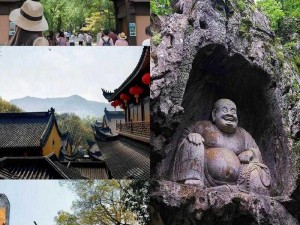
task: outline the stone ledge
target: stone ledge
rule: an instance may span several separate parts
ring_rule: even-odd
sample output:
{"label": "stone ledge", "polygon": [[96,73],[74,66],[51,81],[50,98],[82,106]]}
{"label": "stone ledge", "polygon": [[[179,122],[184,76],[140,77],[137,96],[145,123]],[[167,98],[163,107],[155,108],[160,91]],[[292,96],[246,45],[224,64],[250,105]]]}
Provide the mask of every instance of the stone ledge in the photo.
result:
{"label": "stone ledge", "polygon": [[[192,186],[162,180],[160,181],[152,181],[151,202],[153,209],[152,214],[160,214],[158,215],[153,215],[153,218],[161,218],[162,224],[166,224],[170,225],[181,224],[180,221],[185,220],[189,215],[189,222],[183,223],[186,225],[199,224],[203,224],[207,225],[212,224],[227,224],[231,220],[230,224],[271,224],[269,225],[281,224],[298,225],[298,221],[285,209],[281,202],[287,202],[292,200],[287,196],[271,197],[240,192],[228,186],[222,186],[214,188],[203,189]],[[151,224],[157,224],[155,222]]]}

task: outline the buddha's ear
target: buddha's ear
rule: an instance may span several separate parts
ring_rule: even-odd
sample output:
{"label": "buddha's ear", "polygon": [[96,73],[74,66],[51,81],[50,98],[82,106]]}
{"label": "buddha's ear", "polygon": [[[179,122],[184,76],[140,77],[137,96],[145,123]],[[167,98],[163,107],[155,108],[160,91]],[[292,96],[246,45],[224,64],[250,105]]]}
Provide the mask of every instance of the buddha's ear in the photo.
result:
{"label": "buddha's ear", "polygon": [[213,109],[212,112],[212,119],[214,123],[216,118],[217,109]]}

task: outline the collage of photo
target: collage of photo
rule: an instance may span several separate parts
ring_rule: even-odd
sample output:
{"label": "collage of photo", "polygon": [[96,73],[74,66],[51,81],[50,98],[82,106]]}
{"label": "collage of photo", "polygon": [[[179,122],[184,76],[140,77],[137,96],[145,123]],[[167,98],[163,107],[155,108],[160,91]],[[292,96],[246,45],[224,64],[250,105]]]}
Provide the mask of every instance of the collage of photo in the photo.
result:
{"label": "collage of photo", "polygon": [[0,225],[300,225],[300,0],[0,0]]}

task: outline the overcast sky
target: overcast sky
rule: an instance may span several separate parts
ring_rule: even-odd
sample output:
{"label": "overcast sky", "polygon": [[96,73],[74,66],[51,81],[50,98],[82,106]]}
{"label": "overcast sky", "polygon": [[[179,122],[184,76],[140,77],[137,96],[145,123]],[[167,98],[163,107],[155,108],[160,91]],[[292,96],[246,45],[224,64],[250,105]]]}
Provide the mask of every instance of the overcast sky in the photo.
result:
{"label": "overcast sky", "polygon": [[120,86],[132,72],[136,66],[140,58],[143,48],[142,46],[120,47],[78,47],[0,47],[0,96],[6,100],[10,101],[12,99],[28,96],[44,98],[61,97],[65,97],[73,95],[79,95],[87,99],[102,102],[108,102],[102,95],[101,87],[112,91]]}
{"label": "overcast sky", "polygon": [[34,225],[33,221],[36,221],[38,225],[54,225],[54,217],[57,216],[57,212],[61,210],[72,212],[71,207],[73,201],[77,198],[76,194],[69,189],[66,185],[62,186],[59,185],[59,181],[55,180],[25,180],[21,181],[15,180],[2,180],[0,187],[0,193],[5,194],[8,198],[10,202],[10,225]]}

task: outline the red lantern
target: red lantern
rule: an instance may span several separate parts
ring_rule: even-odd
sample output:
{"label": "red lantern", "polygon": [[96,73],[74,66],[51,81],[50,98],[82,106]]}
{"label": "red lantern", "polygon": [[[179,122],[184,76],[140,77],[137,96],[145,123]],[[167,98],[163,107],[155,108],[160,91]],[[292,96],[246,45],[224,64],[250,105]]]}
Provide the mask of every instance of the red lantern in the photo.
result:
{"label": "red lantern", "polygon": [[138,101],[139,95],[143,93],[144,92],[143,88],[140,87],[136,85],[136,86],[130,88],[129,90],[130,94],[134,95],[134,96],[136,99],[136,103],[138,103]]}
{"label": "red lantern", "polygon": [[117,105],[115,101],[114,101],[112,102],[111,103],[111,107],[112,105],[115,109],[117,106]]}
{"label": "red lantern", "polygon": [[150,85],[150,81],[151,83],[150,78],[150,73],[148,72],[149,73],[145,73],[142,77],[142,82],[145,84]]}
{"label": "red lantern", "polygon": [[125,105],[126,107],[127,105],[127,103],[130,98],[130,96],[124,93],[123,93],[121,94],[120,95],[120,99],[124,101]]}
{"label": "red lantern", "polygon": [[121,100],[117,99],[113,102],[115,102],[116,106],[119,106],[123,104],[123,102]]}

